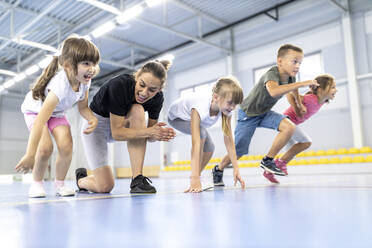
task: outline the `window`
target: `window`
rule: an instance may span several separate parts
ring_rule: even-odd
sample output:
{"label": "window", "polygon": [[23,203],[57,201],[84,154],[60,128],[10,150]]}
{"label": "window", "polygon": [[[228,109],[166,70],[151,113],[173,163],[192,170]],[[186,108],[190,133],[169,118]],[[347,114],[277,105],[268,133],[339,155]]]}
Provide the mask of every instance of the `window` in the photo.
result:
{"label": "window", "polygon": [[301,81],[310,80],[323,73],[323,72],[320,53],[319,53],[314,54],[305,56],[301,65],[300,70],[298,74],[298,80]]}
{"label": "window", "polygon": [[[317,53],[308,55],[305,55],[301,65],[300,70],[297,76],[296,80],[299,81],[303,81],[313,79],[317,76],[323,73],[323,69],[322,65],[321,56],[320,52]],[[254,82],[257,83],[263,74],[269,70],[274,64],[271,65],[255,69],[254,70]]]}
{"label": "window", "polygon": [[214,81],[211,83],[207,83],[201,84],[187,88],[180,90],[180,97],[182,97],[189,94],[193,92],[196,92],[202,94],[210,94],[212,93],[212,89],[214,85],[215,82]]}

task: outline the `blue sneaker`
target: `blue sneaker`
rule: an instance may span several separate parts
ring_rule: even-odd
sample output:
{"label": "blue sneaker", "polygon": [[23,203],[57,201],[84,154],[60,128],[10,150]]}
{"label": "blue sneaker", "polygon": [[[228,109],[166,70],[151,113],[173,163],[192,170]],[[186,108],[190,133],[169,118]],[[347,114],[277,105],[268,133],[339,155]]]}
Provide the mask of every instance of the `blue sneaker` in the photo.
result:
{"label": "blue sneaker", "polygon": [[221,187],[225,186],[224,182],[223,181],[223,170],[219,170],[218,167],[218,165],[216,165],[212,170],[213,180],[214,186],[221,186]]}
{"label": "blue sneaker", "polygon": [[276,166],[275,162],[271,159],[265,159],[267,160],[262,159],[260,165],[260,167],[264,169],[266,171],[274,174],[280,176],[285,176],[286,174]]}

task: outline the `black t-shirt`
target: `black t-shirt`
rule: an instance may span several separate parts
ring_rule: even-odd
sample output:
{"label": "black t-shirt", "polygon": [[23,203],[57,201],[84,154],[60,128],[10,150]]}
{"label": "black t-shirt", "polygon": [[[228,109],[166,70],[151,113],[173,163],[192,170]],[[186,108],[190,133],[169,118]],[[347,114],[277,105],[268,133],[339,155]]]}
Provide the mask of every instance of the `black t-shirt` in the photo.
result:
{"label": "black t-shirt", "polygon": [[[131,108],[132,104],[138,104],[135,100],[134,94],[135,84],[135,80],[133,76],[128,74],[123,74],[111,79],[107,83],[103,85],[95,95],[90,105],[91,110],[97,114],[104,117],[109,117],[110,113],[120,116],[126,116]],[[164,100],[163,94],[160,90],[154,97],[142,104],[145,111],[148,111],[149,119],[158,119]]]}

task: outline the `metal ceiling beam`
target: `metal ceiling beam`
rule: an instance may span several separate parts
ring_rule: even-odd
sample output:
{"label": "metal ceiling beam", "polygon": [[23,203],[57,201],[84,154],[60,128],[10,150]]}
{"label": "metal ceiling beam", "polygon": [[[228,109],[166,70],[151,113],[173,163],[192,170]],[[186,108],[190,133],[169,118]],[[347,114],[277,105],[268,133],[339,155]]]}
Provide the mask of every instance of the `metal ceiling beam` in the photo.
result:
{"label": "metal ceiling beam", "polygon": [[[276,5],[272,7],[239,20],[233,23],[229,24],[225,26],[204,34],[204,37],[210,37],[216,34],[235,27],[236,26],[247,21],[265,13],[288,4],[297,1],[295,0],[289,0],[287,1]],[[157,54],[155,54],[150,57],[144,59],[137,62],[137,65],[143,63],[148,60],[158,57],[170,52],[182,52],[187,49],[189,49],[197,45],[198,44],[191,40],[185,42],[168,49]],[[99,80],[110,77],[110,76],[119,74],[119,73],[123,71],[124,70],[117,70],[110,73],[96,78],[95,80]]]}
{"label": "metal ceiling beam", "polygon": [[223,20],[216,17],[212,15],[205,12],[199,10],[182,2],[178,0],[172,0],[171,3],[173,3],[179,6],[180,7],[190,11],[210,21],[223,26],[227,25],[228,23]]}
{"label": "metal ceiling beam", "polygon": [[[1,5],[7,8],[12,8],[17,11],[22,13],[34,16],[36,16],[41,13],[36,11],[35,11],[24,8],[19,6],[15,4],[11,4],[4,2],[0,2],[0,6]],[[46,18],[55,23],[61,24],[67,26],[72,26],[76,24],[71,22],[66,21],[50,16],[47,15]],[[20,3],[23,0],[19,0]],[[1,17],[0,20],[1,22]]]}
{"label": "metal ceiling beam", "polygon": [[348,7],[343,6],[343,5],[335,0],[329,0],[330,3],[335,6],[344,13],[348,12],[349,11]]}
{"label": "metal ceiling beam", "polygon": [[136,67],[132,66],[118,62],[102,59],[100,61],[101,63],[110,65],[121,68],[126,68],[131,70],[135,70],[135,68]]}
{"label": "metal ceiling beam", "polygon": [[164,31],[170,33],[174,34],[183,38],[191,40],[205,45],[215,48],[228,52],[230,51],[230,50],[226,48],[215,44],[200,38],[194,37],[182,32],[177,31],[161,25],[154,23],[151,22],[141,18],[135,18],[133,19],[142,23],[156,28]]}
{"label": "metal ceiling beam", "polygon": [[0,24],[12,11],[12,10],[18,6],[22,0],[19,0],[13,4],[4,3],[0,2],[0,4],[4,4],[8,10],[1,16],[0,17]]}
{"label": "metal ceiling beam", "polygon": [[[135,20],[147,25],[160,29],[166,32],[172,33],[178,36],[201,43],[209,46],[215,48],[229,52],[229,49],[220,46],[207,41],[203,39],[197,38],[181,32],[168,28],[168,27],[153,23],[144,19],[136,17],[138,18],[133,18],[133,20]],[[110,5],[97,1],[101,5],[108,5],[108,7],[103,9],[102,7],[102,10],[118,15],[123,12],[118,9]],[[88,1],[84,1],[85,3],[90,4],[92,4]],[[101,8],[95,4],[93,6],[96,6],[94,7]]]}
{"label": "metal ceiling beam", "polygon": [[[115,38],[115,37],[108,35],[104,35],[103,38],[111,39],[116,39],[115,41],[121,42],[121,43],[129,45],[144,51],[151,53],[158,53],[159,51],[155,49],[146,46],[130,41]],[[8,3],[0,2],[0,5],[15,9],[17,11],[31,15],[35,16],[39,14],[39,12],[34,11],[23,8],[18,6],[17,8],[15,4],[14,3],[13,8],[12,5]],[[56,23],[60,24],[64,26],[64,28],[69,27],[67,28],[75,26],[75,23],[66,21],[65,20],[61,20],[57,18],[49,16],[46,16],[47,19]],[[18,1],[21,2],[21,0]]]}
{"label": "metal ceiling beam", "polygon": [[[58,6],[62,1],[63,0],[56,0],[46,7],[39,15],[34,18],[24,26],[17,32],[15,36],[18,36],[28,29],[37,22],[48,13]],[[0,46],[0,51],[10,44],[12,42],[10,41],[6,41],[5,43]]]}
{"label": "metal ceiling beam", "polygon": [[279,21],[279,13],[278,8],[275,8],[275,16],[273,15],[269,12],[268,12],[263,13],[272,19],[276,21]]}
{"label": "metal ceiling beam", "polygon": [[155,49],[139,44],[131,41],[125,40],[115,37],[111,35],[103,35],[102,38],[110,40],[134,47],[149,53],[158,53],[159,51]]}

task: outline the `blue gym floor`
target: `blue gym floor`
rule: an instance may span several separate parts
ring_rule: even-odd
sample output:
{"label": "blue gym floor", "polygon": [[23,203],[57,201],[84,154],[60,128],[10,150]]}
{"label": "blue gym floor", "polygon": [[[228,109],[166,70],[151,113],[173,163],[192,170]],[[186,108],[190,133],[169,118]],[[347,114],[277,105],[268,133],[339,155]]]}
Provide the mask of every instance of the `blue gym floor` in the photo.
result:
{"label": "blue gym floor", "polygon": [[[158,193],[153,195],[129,195],[129,179],[116,180],[115,188],[111,194],[81,194],[68,198],[53,197],[54,191],[52,182],[46,182],[47,198],[41,199],[28,199],[27,194],[29,184],[18,182],[0,185],[0,247],[8,248],[13,247],[150,247],[174,248],[179,247],[299,247],[372,247],[372,164],[350,165],[300,166],[289,167],[290,177],[280,177],[281,185],[272,185],[261,176],[262,172],[259,168],[250,168],[240,169],[246,183],[246,189],[242,190],[232,185],[232,169],[226,169],[224,180],[227,187],[208,191],[198,194],[182,193],[188,185],[189,172],[170,172],[162,173],[159,178],[153,179],[153,184],[157,187]],[[204,171],[202,179],[204,187],[211,184],[210,171]],[[68,185],[75,186],[75,182],[68,181]]]}

